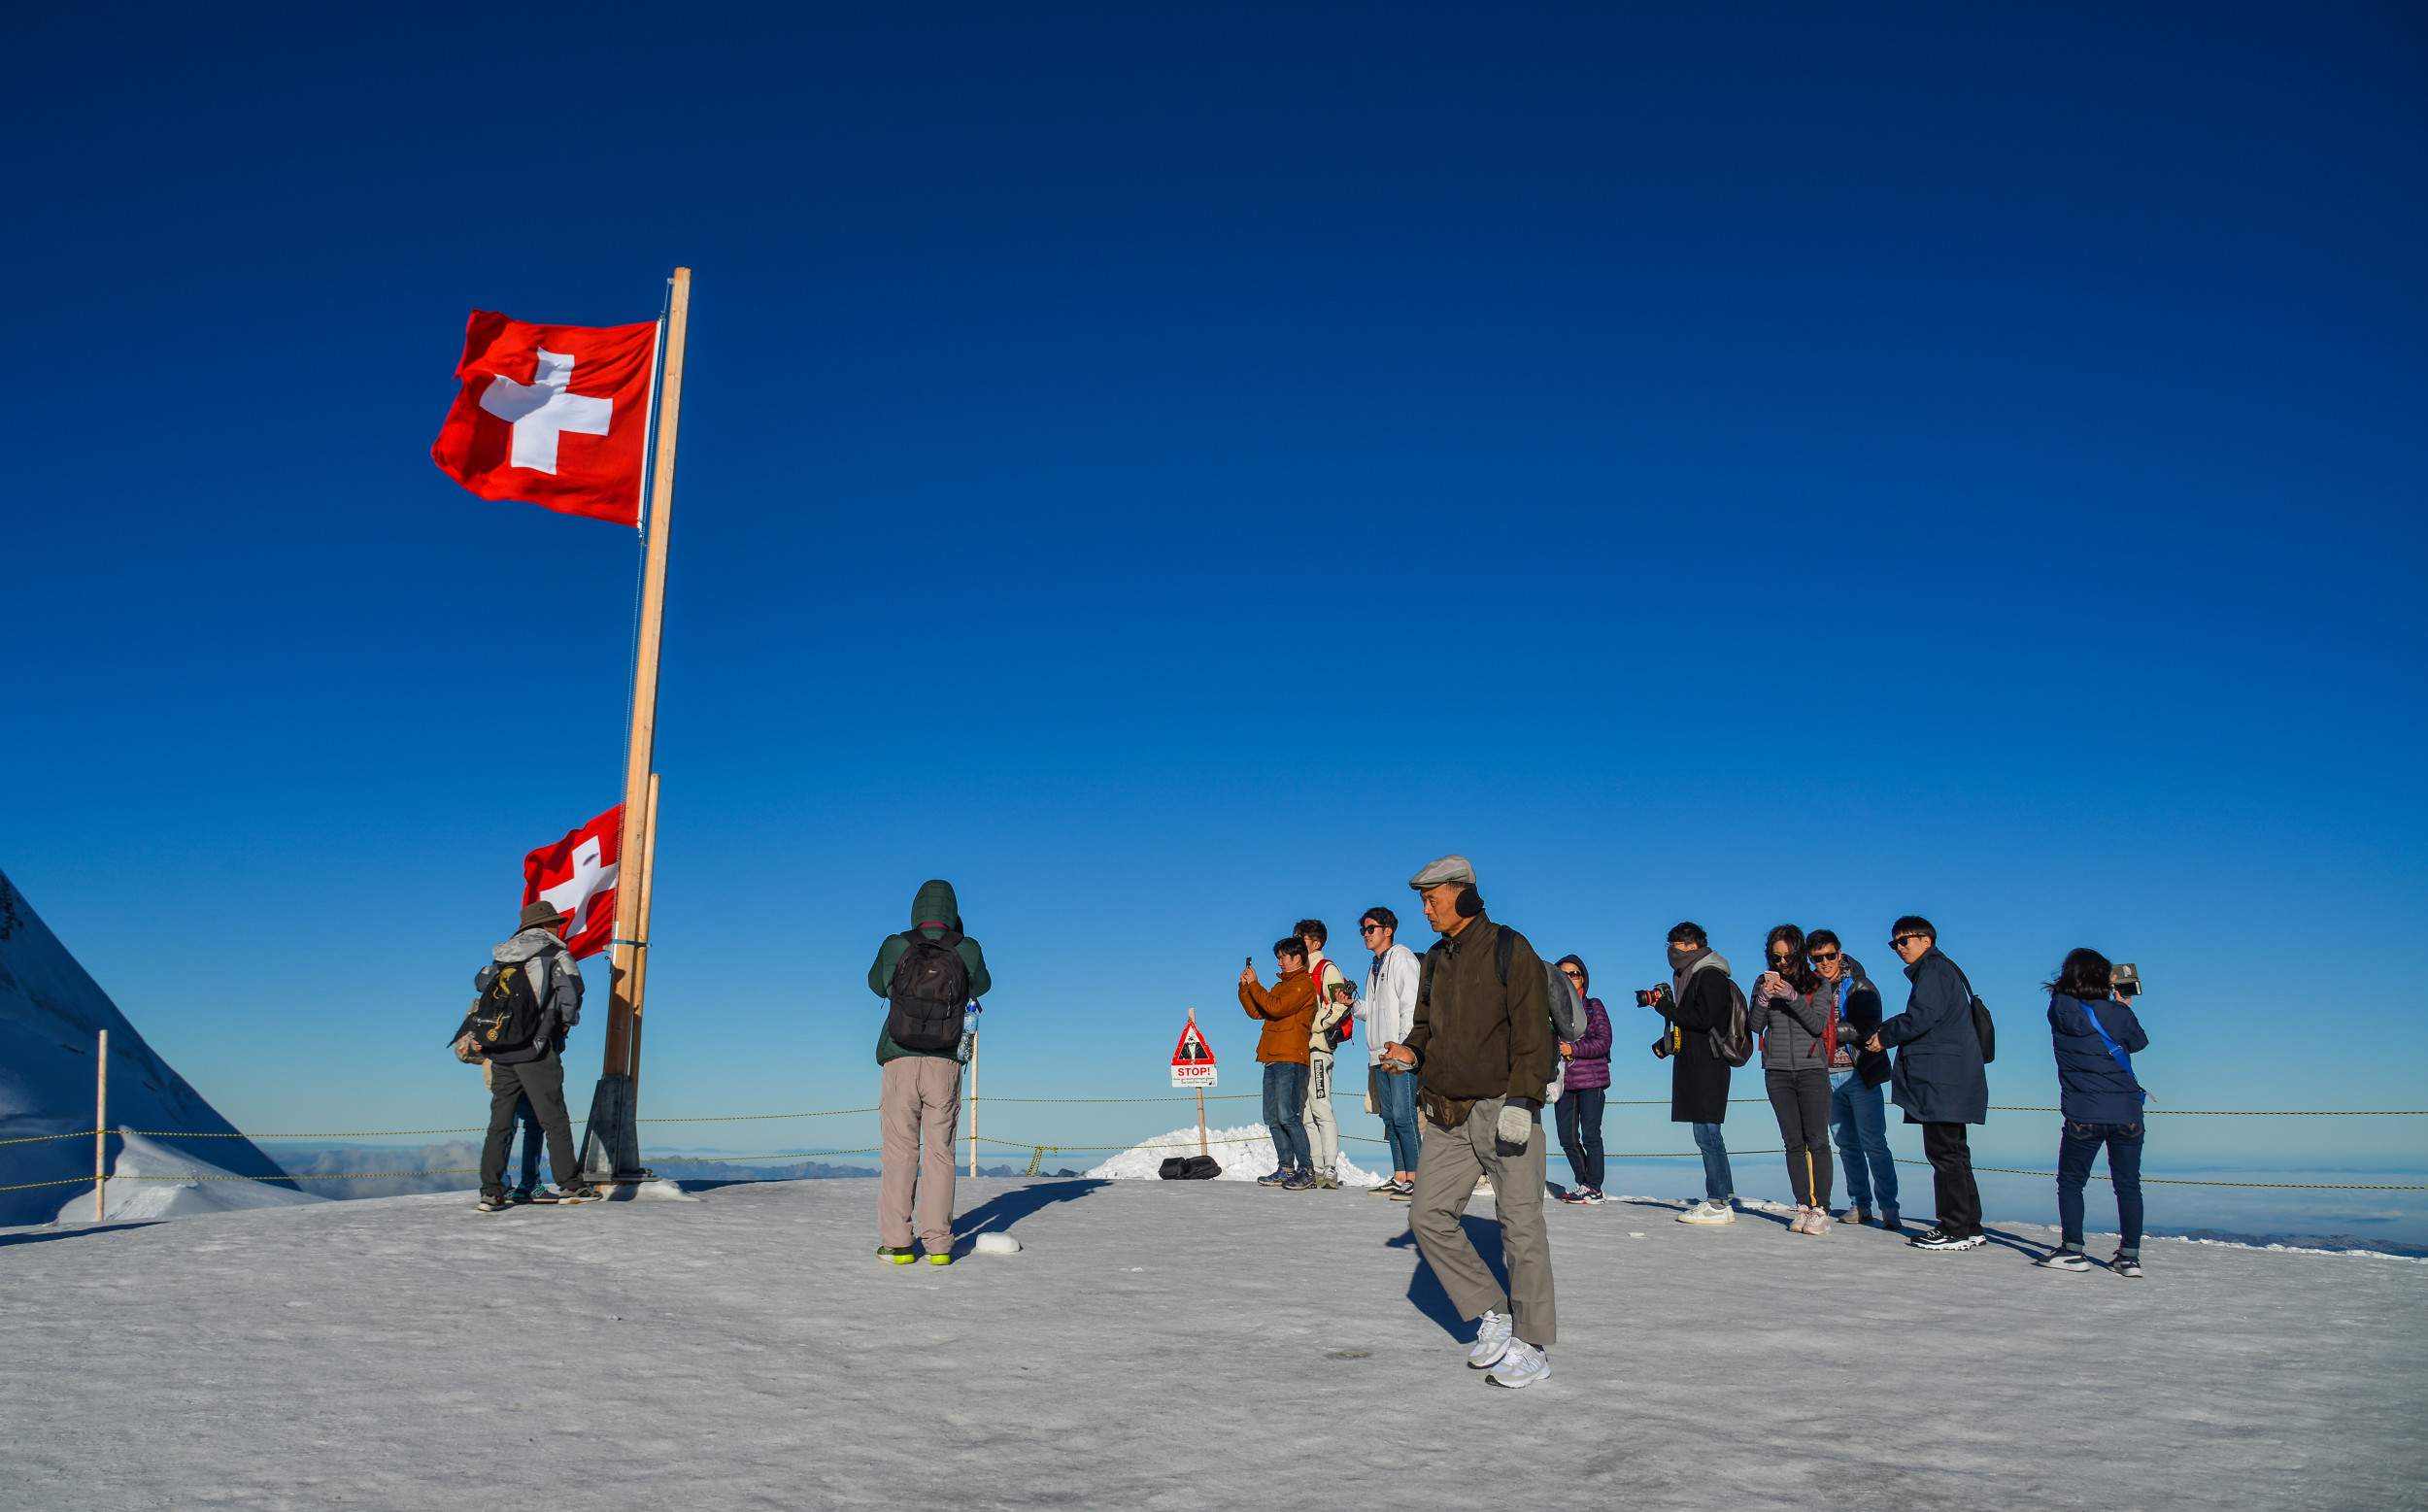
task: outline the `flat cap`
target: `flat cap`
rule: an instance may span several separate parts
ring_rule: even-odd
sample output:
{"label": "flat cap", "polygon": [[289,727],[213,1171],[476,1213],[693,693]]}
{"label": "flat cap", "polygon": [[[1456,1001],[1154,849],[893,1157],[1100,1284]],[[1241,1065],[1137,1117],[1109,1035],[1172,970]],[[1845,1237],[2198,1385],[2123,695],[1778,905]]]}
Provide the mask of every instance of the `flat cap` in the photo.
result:
{"label": "flat cap", "polygon": [[1421,892],[1432,888],[1446,884],[1475,885],[1476,877],[1473,867],[1466,857],[1454,854],[1439,858],[1427,865],[1410,880],[1409,887]]}

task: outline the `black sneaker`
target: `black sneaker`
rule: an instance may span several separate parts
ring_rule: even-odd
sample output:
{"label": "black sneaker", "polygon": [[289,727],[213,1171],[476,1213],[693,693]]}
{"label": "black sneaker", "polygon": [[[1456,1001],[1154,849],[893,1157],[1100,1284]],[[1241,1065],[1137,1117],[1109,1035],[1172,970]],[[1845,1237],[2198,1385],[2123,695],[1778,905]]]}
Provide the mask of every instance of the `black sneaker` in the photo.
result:
{"label": "black sneaker", "polygon": [[1282,1187],[1288,1182],[1293,1172],[1291,1167],[1281,1166],[1269,1174],[1257,1178],[1257,1185],[1268,1187]]}
{"label": "black sneaker", "polygon": [[1987,1244],[1984,1236],[1955,1234],[1939,1226],[1936,1226],[1908,1241],[1910,1247],[1931,1251],[1952,1252],[1983,1247]]}
{"label": "black sneaker", "polygon": [[2143,1272],[2138,1256],[2119,1251],[2108,1263],[2111,1273],[2128,1278],[2142,1278]]}
{"label": "black sneaker", "polygon": [[535,1187],[531,1189],[526,1189],[517,1200],[542,1204],[553,1204],[562,1200],[559,1193],[545,1187]]}

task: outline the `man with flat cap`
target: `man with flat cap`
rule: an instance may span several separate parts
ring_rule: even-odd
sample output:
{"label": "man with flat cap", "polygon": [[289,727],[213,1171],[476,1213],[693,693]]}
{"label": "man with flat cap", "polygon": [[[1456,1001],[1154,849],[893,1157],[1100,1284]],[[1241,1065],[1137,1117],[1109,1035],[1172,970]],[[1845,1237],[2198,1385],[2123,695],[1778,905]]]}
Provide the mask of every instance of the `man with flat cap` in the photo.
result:
{"label": "man with flat cap", "polygon": [[[1556,1338],[1555,1297],[1542,1204],[1546,1167],[1540,1103],[1556,1062],[1556,1033],[1550,1016],[1544,964],[1525,937],[1486,916],[1471,863],[1455,854],[1427,865],[1410,883],[1439,939],[1423,958],[1412,1027],[1389,1056],[1417,1070],[1423,1130],[1410,1221],[1420,1251],[1463,1317],[1478,1320],[1478,1334],[1467,1361],[1497,1385],[1521,1389],[1548,1377],[1547,1350]],[[1461,1220],[1479,1175],[1490,1177],[1509,1282],[1504,1291],[1467,1236]]]}
{"label": "man with flat cap", "polygon": [[582,1182],[564,1095],[561,1058],[567,1031],[578,1024],[585,983],[578,964],[558,933],[567,918],[546,901],[524,906],[517,933],[492,949],[492,960],[475,974],[476,998],[455,1039],[459,1058],[484,1062],[493,1103],[482,1158],[480,1212],[496,1212],[506,1208],[504,1175],[520,1105],[526,1097],[544,1131],[558,1202],[591,1201],[603,1193]]}

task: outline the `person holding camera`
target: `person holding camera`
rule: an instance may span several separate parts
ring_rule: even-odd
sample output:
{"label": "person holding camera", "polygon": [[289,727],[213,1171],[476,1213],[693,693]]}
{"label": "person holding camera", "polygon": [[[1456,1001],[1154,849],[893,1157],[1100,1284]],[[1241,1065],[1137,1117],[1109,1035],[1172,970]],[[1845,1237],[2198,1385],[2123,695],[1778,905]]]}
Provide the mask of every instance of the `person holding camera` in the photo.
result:
{"label": "person holding camera", "polygon": [[1902,1231],[1895,1162],[1887,1143],[1884,1099],[1880,1090],[1892,1073],[1886,1054],[1861,1048],[1882,1023],[1881,996],[1858,960],[1847,955],[1834,930],[1814,930],[1806,940],[1807,958],[1830,996],[1837,1021],[1836,1045],[1831,1067],[1831,1122],[1850,1205],[1840,1221],[1863,1226],[1873,1222],[1875,1194],[1879,1226],[1888,1232]]}
{"label": "person holding camera", "polygon": [[1835,1005],[1805,958],[1806,938],[1799,927],[1789,923],[1772,928],[1766,941],[1768,967],[1758,980],[1748,1007],[1747,1031],[1760,1039],[1766,1088],[1781,1131],[1786,1164],[1798,1210],[1788,1231],[1821,1237],[1830,1231],[1832,1169],[1829,1153],[1830,1065],[1837,1050]]}
{"label": "person holding camera", "polygon": [[[1455,854],[1426,866],[1410,883],[1440,938],[1423,958],[1413,1024],[1391,1057],[1419,1072],[1419,1099],[1426,1125],[1409,1222],[1420,1251],[1461,1317],[1478,1319],[1478,1332],[1467,1362],[1498,1385],[1522,1389],[1547,1377],[1556,1329],[1556,1304],[1543,1211],[1545,1151],[1539,1107],[1556,1063],[1545,967],[1525,936],[1486,917],[1471,864]],[[1505,1290],[1470,1241],[1461,1221],[1479,1175],[1491,1178],[1508,1281]]]}
{"label": "person holding camera", "polygon": [[1983,1051],[1972,1014],[1973,992],[1962,971],[1938,948],[1935,925],[1919,916],[1905,916],[1893,925],[1891,941],[1912,984],[1906,1012],[1884,1023],[1866,1044],[1871,1051],[1898,1047],[1891,1074],[1892,1098],[1904,1111],[1907,1122],[1923,1126],[1925,1155],[1933,1167],[1937,1216],[1934,1227],[1908,1242],[1912,1247],[1933,1251],[1962,1251],[1985,1246],[1979,1195],[1971,1163],[1966,1126],[1986,1123],[1988,1092]]}
{"label": "person holding camera", "polygon": [[2056,981],[2047,985],[2052,998],[2048,1012],[2061,1085],[2062,1133],[2056,1178],[2062,1233],[2060,1249],[2037,1262],[2046,1268],[2086,1272],[2092,1265],[2084,1252],[2084,1188],[2101,1150],[2105,1148],[2119,1215],[2119,1248],[2109,1262],[2110,1272],[2135,1279],[2142,1275],[2139,1254],[2144,1215],[2140,1174],[2146,1094],[2133,1071],[2130,1056],[2146,1048],[2148,1037],[2131,1008],[2117,994],[2138,991],[2139,979],[2090,949],[2075,949],[2065,958]]}
{"label": "person holding camera", "polygon": [[1256,1058],[1264,1065],[1263,1103],[1265,1121],[1276,1154],[1277,1167],[1258,1183],[1298,1192],[1316,1186],[1304,1119],[1311,1030],[1318,1005],[1315,979],[1306,970],[1307,945],[1295,935],[1274,943],[1278,978],[1269,992],[1263,987],[1251,963],[1243,966],[1237,993],[1248,1016],[1263,1023]]}
{"label": "person holding camera", "polygon": [[1638,1005],[1655,1008],[1668,1022],[1662,1038],[1653,1045],[1655,1056],[1669,1059],[1672,1069],[1672,1122],[1689,1122],[1704,1163],[1706,1197],[1678,1215],[1679,1223],[1713,1226],[1733,1223],[1733,1178],[1722,1130],[1728,1105],[1732,1065],[1711,1047],[1712,1031],[1728,1032],[1738,996],[1728,960],[1710,947],[1706,931],[1692,922],[1681,922],[1668,933],[1668,958],[1672,970],[1672,982],[1636,993]]}

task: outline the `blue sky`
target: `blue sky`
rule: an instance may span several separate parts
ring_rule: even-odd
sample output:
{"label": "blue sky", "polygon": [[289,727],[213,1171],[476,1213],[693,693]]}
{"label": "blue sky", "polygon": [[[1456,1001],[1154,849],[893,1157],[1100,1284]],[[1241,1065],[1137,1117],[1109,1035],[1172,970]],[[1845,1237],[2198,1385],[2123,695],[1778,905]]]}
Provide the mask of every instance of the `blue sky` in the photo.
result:
{"label": "blue sky", "polygon": [[[608,7],[527,19],[485,12],[50,13],[27,23],[12,97],[15,448],[0,565],[9,634],[0,862],[159,1049],[243,1127],[312,1131],[477,1123],[480,1093],[441,1043],[518,897],[520,856],[617,800],[635,549],[626,531],[464,494],[428,462],[468,309],[570,324],[648,319],[674,264],[697,270],[658,751],[665,790],[644,1113],[769,1113],[873,1101],[871,956],[926,876],[952,878],[995,969],[986,1076],[1004,1096],[1154,1096],[1185,1008],[1201,1010],[1232,1092],[1254,1088],[1235,964],[1310,912],[1341,933],[1434,855],[1471,855],[1497,916],[1589,962],[1620,1021],[1619,1098],[1666,1095],[1629,990],[1657,978],[1666,927],[1693,917],[1742,959],[1777,921],[1837,928],[1883,975],[1892,917],[1928,913],[2007,1026],[1995,1101],[2051,1100],[2035,988],[2077,943],[2142,964],[2161,1104],[2256,1108],[2421,1105],[2422,729],[2423,18],[2404,6],[2076,8],[2000,16],[1928,8],[1276,6],[1200,10],[828,7],[750,19]],[[2180,1120],[2151,1159],[2421,1161],[2423,1133],[2389,1122]],[[990,1132],[1101,1144],[1173,1126],[1170,1108],[999,1108]],[[2045,1162],[2046,1120],[2006,1120],[1983,1148]],[[851,1119],[777,1127],[798,1149],[872,1143]],[[1613,1117],[1613,1147],[1678,1136]]]}

